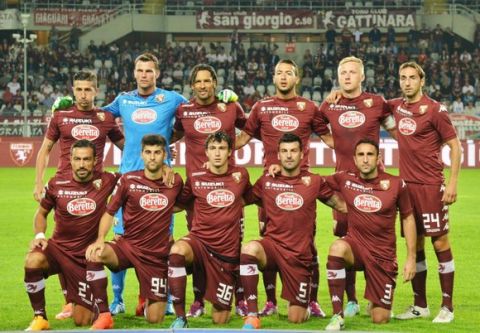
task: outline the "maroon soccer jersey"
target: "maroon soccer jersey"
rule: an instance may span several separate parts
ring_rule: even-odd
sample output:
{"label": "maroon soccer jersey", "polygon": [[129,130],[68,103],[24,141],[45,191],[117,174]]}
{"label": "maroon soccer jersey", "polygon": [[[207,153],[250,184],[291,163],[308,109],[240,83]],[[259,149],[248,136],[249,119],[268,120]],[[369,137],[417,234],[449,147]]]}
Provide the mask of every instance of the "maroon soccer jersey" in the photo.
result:
{"label": "maroon soccer jersey", "polygon": [[317,114],[319,111],[317,106],[312,101],[298,96],[288,100],[285,100],[274,97],[264,99],[256,103],[252,109],[244,130],[250,137],[257,137],[258,132],[264,147],[264,165],[267,169],[271,164],[279,164],[277,153],[279,139],[286,133],[292,133],[297,135],[301,138],[303,145],[304,158],[301,163],[302,169],[308,169],[308,164],[309,140],[312,133],[322,135],[329,132],[328,127],[319,121]]}
{"label": "maroon soccer jersey", "polygon": [[333,189],[341,193],[347,205],[348,213],[348,235],[368,249],[374,257],[386,260],[396,259],[396,245],[395,226],[397,208],[402,218],[411,214],[413,210],[405,182],[400,178],[386,173],[380,172],[377,178],[370,180],[365,180],[359,177],[357,173],[343,172],[338,172],[326,178]]}
{"label": "maroon soccer jersey", "polygon": [[391,113],[386,101],[380,96],[363,92],[360,96],[350,99],[342,97],[337,104],[329,104],[323,101],[319,112],[321,119],[325,124],[329,123],[334,141],[336,160],[336,171],[354,171],[356,168],[353,159],[355,144],[360,140],[366,138],[370,139],[378,143],[379,139],[380,125]]}
{"label": "maroon soccer jersey", "polygon": [[169,240],[170,234],[169,230],[174,206],[176,199],[182,188],[183,182],[179,175],[175,174],[174,184],[172,188],[166,186],[161,179],[155,180],[146,179],[143,169],[124,174],[119,180],[113,193],[112,198],[107,207],[107,212],[113,216],[121,207],[125,232],[123,237],[143,252],[164,256],[169,255],[170,244]]}
{"label": "maroon soccer jersey", "polygon": [[389,101],[391,105],[396,122],[398,135],[399,155],[399,164],[400,176],[408,182],[433,185],[444,183],[443,168],[443,163],[441,159],[441,147],[447,141],[456,137],[456,133],[448,114],[447,108],[438,102],[426,96],[423,96],[417,103],[408,103],[405,99],[400,98]]}
{"label": "maroon soccer jersey", "polygon": [[243,202],[242,197],[251,187],[248,171],[242,167],[230,166],[226,174],[222,175],[216,175],[207,170],[194,171],[191,176],[187,179],[184,189],[178,199],[179,203],[184,205],[194,199],[194,215],[191,228],[190,233],[203,242],[203,243],[209,250],[222,256],[237,260],[240,254],[241,230],[240,220],[243,215]]}
{"label": "maroon soccer jersey", "polygon": [[112,114],[98,109],[87,111],[79,111],[75,106],[67,110],[59,110],[54,113],[47,128],[46,138],[55,142],[59,140],[60,152],[59,164],[56,172],[60,173],[71,170],[70,159],[70,149],[72,144],[78,140],[85,139],[91,141],[95,144],[97,158],[95,168],[98,172],[102,171],[104,149],[107,136],[113,143],[124,138],[124,137]]}
{"label": "maroon soccer jersey", "polygon": [[107,172],[95,173],[91,182],[81,183],[74,180],[72,175],[68,176],[58,174],[49,181],[46,187],[45,197],[41,200],[40,205],[45,209],[49,211],[54,208],[55,229],[51,238],[61,245],[78,255],[84,256],[86,247],[95,241],[97,237],[99,222],[101,217],[105,211],[107,200],[113,190],[117,180],[120,175]]}
{"label": "maroon soccer jersey", "polygon": [[[244,129],[246,118],[243,110],[239,103],[221,103],[217,101],[207,106],[201,105],[192,100],[190,103],[181,105],[176,109],[175,130],[184,131],[184,135],[186,147],[186,170],[188,176],[194,170],[200,169],[207,160],[205,153],[205,140],[209,135],[221,130],[225,132],[234,140],[235,138],[235,128]],[[231,154],[230,163],[234,165],[234,154]]]}
{"label": "maroon soccer jersey", "polygon": [[253,187],[252,195],[247,198],[248,203],[253,201],[260,202],[266,212],[267,219],[264,237],[272,240],[278,245],[293,253],[298,259],[311,263],[313,253],[312,246],[316,220],[316,199],[324,201],[328,200],[333,194],[332,190],[326,183],[324,177],[304,171],[300,176],[292,177],[276,176],[275,178],[265,175],[260,178]]}

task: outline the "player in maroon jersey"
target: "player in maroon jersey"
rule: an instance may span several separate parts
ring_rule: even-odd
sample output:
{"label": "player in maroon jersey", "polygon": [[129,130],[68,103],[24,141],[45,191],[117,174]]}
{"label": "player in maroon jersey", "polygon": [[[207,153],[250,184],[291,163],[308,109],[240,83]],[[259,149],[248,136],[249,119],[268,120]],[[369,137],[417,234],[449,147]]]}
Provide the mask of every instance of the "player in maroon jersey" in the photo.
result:
{"label": "player in maroon jersey", "polygon": [[[321,122],[318,113],[318,108],[313,101],[296,95],[296,86],[300,79],[297,65],[291,60],[280,60],[276,66],[273,79],[276,89],[275,96],[266,98],[256,103],[253,107],[244,129],[237,137],[235,144],[236,149],[241,148],[254,137],[259,137],[263,144],[264,150],[264,166],[266,171],[271,164],[278,164],[277,152],[278,142],[284,133],[294,133],[301,138],[304,151],[301,166],[302,170],[308,169],[309,141],[313,133],[320,135],[327,145],[332,146],[332,139],[325,124]],[[275,272],[264,271],[264,284],[267,291],[267,302],[260,314],[269,315],[276,312],[275,284],[277,276]],[[319,306],[316,298],[318,288],[314,288],[312,295],[312,302],[310,308],[312,315],[323,317],[324,313]],[[265,228],[266,217],[263,210],[259,208],[259,219],[261,234]],[[318,263],[315,258],[313,265],[314,280],[318,280]],[[312,285],[318,285],[317,281]]]}
{"label": "player in maroon jersey", "polygon": [[311,266],[313,253],[314,231],[316,220],[316,200],[319,199],[327,205],[346,212],[344,202],[339,199],[325,182],[324,178],[302,169],[303,152],[302,139],[295,134],[287,133],[280,138],[277,150],[282,172],[274,178],[264,174],[256,183],[251,194],[247,196],[247,203],[254,202],[263,206],[266,211],[267,221],[263,239],[248,242],[242,246],[240,261],[240,275],[248,307],[248,315],[245,321],[244,328],[260,328],[260,322],[258,315],[257,295],[258,271],[264,269],[279,270],[282,281],[282,297],[289,302],[288,313],[288,320],[295,323],[299,323],[307,320],[311,279],[312,275]]}
{"label": "player in maroon jersey", "polygon": [[[217,82],[217,76],[214,68],[206,64],[197,64],[192,70],[190,76],[190,84],[195,97],[188,103],[182,104],[177,108],[172,142],[184,137],[186,150],[184,156],[187,176],[191,175],[192,171],[201,169],[208,159],[205,153],[205,141],[209,135],[221,130],[235,139],[235,128],[243,129],[246,119],[244,112],[239,103],[223,103],[216,98],[215,93]],[[198,317],[205,313],[203,298],[205,281],[200,280],[204,274],[192,273],[195,299],[187,313],[187,317]],[[239,315],[245,315],[246,305],[241,292],[236,292],[237,302],[236,311]],[[189,231],[193,218],[193,209],[187,207],[187,221]],[[234,154],[231,154],[229,160],[230,165],[235,165]],[[235,291],[242,290],[238,286]],[[243,224],[243,215],[241,219]]]}
{"label": "player in maroon jersey", "polygon": [[[89,272],[84,254],[87,247],[95,239],[99,220],[106,208],[107,199],[114,187],[118,176],[111,173],[95,171],[96,147],[93,143],[87,140],[79,140],[72,145],[70,163],[72,171],[68,173],[58,174],[49,181],[42,199],[34,217],[34,226],[35,238],[30,245],[30,249],[25,262],[25,285],[34,313],[34,318],[27,331],[43,330],[50,329],[45,309],[45,278],[55,274],[63,274],[68,290],[69,300],[74,303],[73,310],[73,318],[76,325],[87,325],[91,323],[95,306],[88,289],[87,277]],[[56,226],[51,238],[47,240],[45,234],[47,227],[47,215],[54,208]]]}
{"label": "player in maroon jersey", "polygon": [[[351,144],[363,138],[369,138],[378,143],[380,135],[380,126],[388,130],[392,137],[396,137],[395,123],[388,104],[381,96],[363,92],[361,84],[365,80],[363,61],[358,58],[351,56],[342,59],[339,63],[337,72],[340,89],[336,94],[340,94],[336,103],[323,102],[320,107],[320,113],[321,121],[330,125],[331,131],[333,137],[336,160],[336,171],[356,171],[353,158],[355,146]],[[355,292],[355,271],[347,271],[346,290],[348,301],[344,313],[346,317],[355,316],[360,311]],[[346,214],[341,214],[334,210],[334,235],[342,237],[347,234],[348,226]]]}
{"label": "player in maroon jersey", "polygon": [[[109,269],[116,271],[134,267],[140,284],[140,295],[147,300],[145,314],[146,320],[151,323],[163,322],[167,298],[167,260],[171,244],[170,222],[176,198],[181,190],[183,183],[179,175],[175,173],[174,187],[167,186],[162,180],[163,163],[167,155],[165,148],[166,142],[161,135],[145,135],[142,140],[142,158],[146,169],[124,173],[119,181],[105,212],[100,221],[97,240],[89,246],[86,252],[86,258],[92,265],[96,265],[100,271],[105,264]],[[105,238],[112,224],[114,214],[122,207],[125,232],[123,237],[115,241],[105,243]],[[90,288],[95,299],[106,299],[107,276],[105,274],[90,282]],[[94,324],[93,328],[100,329],[106,328],[100,316]],[[106,304],[105,310],[108,311],[108,304]]]}
{"label": "player in maroon jersey", "polygon": [[[442,294],[442,304],[439,314],[432,321],[436,323],[448,323],[454,320],[452,297],[453,297],[454,263],[448,236],[449,224],[448,207],[456,201],[457,195],[457,181],[460,168],[461,154],[461,147],[445,106],[423,94],[422,89],[425,83],[425,73],[419,65],[413,62],[408,62],[400,66],[400,84],[404,97],[391,101],[398,131],[399,159],[400,176],[407,182],[409,191],[414,207],[414,215],[417,225],[418,236],[417,247],[417,273],[412,282],[414,297],[414,304],[404,313],[397,316],[398,319],[411,319],[421,317],[428,317],[430,313],[426,298],[426,273],[427,268],[424,248],[425,236],[430,237],[439,263],[438,269]],[[450,149],[451,168],[449,181],[446,185],[443,173],[443,163],[441,159],[441,150],[443,145],[447,145]]]}
{"label": "player in maroon jersey", "polygon": [[347,205],[348,215],[348,232],[346,236],[337,240],[330,246],[327,264],[327,276],[334,314],[325,330],[340,330],[344,328],[343,299],[345,288],[346,268],[365,271],[366,286],[365,296],[371,303],[370,313],[373,323],[384,323],[389,322],[397,273],[395,224],[397,209],[399,210],[407,247],[407,257],[403,273],[405,281],[410,281],[415,274],[415,256],[416,230],[412,206],[410,201],[406,183],[400,178],[378,170],[379,156],[378,142],[367,138],[359,141],[354,148],[354,162],[357,168],[356,172],[342,171],[327,177],[327,181],[333,189],[341,193]]}
{"label": "player in maroon jersey", "polygon": [[206,283],[205,298],[213,304],[212,319],[215,324],[222,324],[228,322],[230,318],[230,311],[239,261],[241,240],[241,226],[239,221],[243,213],[243,196],[251,187],[247,170],[242,167],[236,167],[228,162],[233,151],[232,137],[222,131],[209,135],[205,143],[205,151],[209,164],[209,169],[199,169],[191,173],[177,202],[184,207],[193,200],[194,214],[192,225],[188,235],[181,238],[172,246],[169,258],[169,286],[177,317],[170,328],[179,328],[188,327],[185,312],[186,268],[193,266],[198,274],[203,274]]}

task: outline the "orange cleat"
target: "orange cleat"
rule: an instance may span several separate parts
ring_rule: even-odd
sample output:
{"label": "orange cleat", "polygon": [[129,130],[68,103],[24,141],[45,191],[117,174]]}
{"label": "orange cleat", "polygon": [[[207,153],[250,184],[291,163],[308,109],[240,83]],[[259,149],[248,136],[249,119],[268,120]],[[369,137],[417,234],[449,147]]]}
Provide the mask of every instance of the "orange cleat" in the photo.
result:
{"label": "orange cleat", "polygon": [[98,317],[93,324],[90,329],[91,330],[95,330],[112,329],[114,326],[114,322],[112,316],[110,312],[102,312],[104,313],[100,313]]}
{"label": "orange cleat", "polygon": [[143,317],[145,313],[145,299],[143,298],[139,295],[138,298],[138,303],[136,307],[135,314],[137,316]]}
{"label": "orange cleat", "polygon": [[49,330],[50,327],[48,321],[41,315],[36,315],[32,321],[27,329],[24,330],[27,331],[34,331]]}
{"label": "orange cleat", "polygon": [[260,329],[261,327],[261,323],[259,318],[255,316],[247,316],[244,321],[243,329]]}
{"label": "orange cleat", "polygon": [[58,320],[62,320],[67,319],[72,317],[73,311],[73,305],[72,303],[68,303],[64,305],[62,309],[55,317]]}

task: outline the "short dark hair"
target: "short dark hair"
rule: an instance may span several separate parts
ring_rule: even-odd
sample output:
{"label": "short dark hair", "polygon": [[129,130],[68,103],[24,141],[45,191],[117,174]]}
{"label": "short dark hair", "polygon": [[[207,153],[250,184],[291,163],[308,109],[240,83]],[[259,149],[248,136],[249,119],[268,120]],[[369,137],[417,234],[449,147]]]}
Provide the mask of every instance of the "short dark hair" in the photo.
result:
{"label": "short dark hair", "polygon": [[159,61],[157,57],[153,54],[149,52],[144,52],[146,53],[141,54],[135,59],[134,64],[136,65],[138,61],[145,62],[153,62],[155,65],[155,69],[158,70],[159,70]]}
{"label": "short dark hair", "polygon": [[227,142],[229,150],[233,150],[233,141],[230,135],[229,136],[226,132],[220,131],[218,131],[208,136],[205,142],[205,149],[208,149],[208,145],[212,142],[215,142],[220,143],[223,141]]}
{"label": "short dark hair", "polygon": [[148,145],[151,146],[161,146],[164,148],[165,148],[167,144],[166,140],[163,136],[155,134],[148,134],[144,136],[143,137],[141,143],[143,152],[144,147]]}
{"label": "short dark hair", "polygon": [[399,68],[399,72],[406,68],[412,68],[416,70],[421,80],[425,78],[425,73],[423,69],[419,64],[414,61],[410,61],[408,62],[402,63],[400,67]]}
{"label": "short dark hair", "polygon": [[300,150],[304,151],[303,150],[303,144],[301,139],[298,135],[291,133],[285,133],[280,139],[278,143],[278,147],[279,147],[281,143],[287,143],[298,142],[299,144]]}
{"label": "short dark hair", "polygon": [[96,155],[96,148],[95,144],[90,141],[86,139],[82,139],[73,143],[70,149],[70,154],[72,155],[74,149],[77,148],[91,148],[93,152],[93,156],[95,159]]}
{"label": "short dark hair", "polygon": [[189,79],[190,85],[193,85],[196,79],[198,72],[203,70],[209,72],[214,82],[217,83],[217,75],[214,68],[211,66],[207,64],[197,64],[191,70]]}
{"label": "short dark hair", "polygon": [[89,81],[93,82],[95,87],[97,87],[97,77],[95,73],[90,71],[84,70],[82,70],[74,74],[73,78],[73,82],[78,81]]}
{"label": "short dark hair", "polygon": [[288,59],[282,59],[276,64],[275,68],[281,64],[286,64],[290,65],[294,68],[294,72],[297,77],[299,76],[299,71],[298,66],[294,60]]}
{"label": "short dark hair", "polygon": [[375,147],[378,156],[379,154],[379,144],[373,140],[368,138],[364,138],[362,139],[361,139],[356,143],[354,151],[354,155],[356,154],[356,150],[359,145],[362,144],[369,144]]}

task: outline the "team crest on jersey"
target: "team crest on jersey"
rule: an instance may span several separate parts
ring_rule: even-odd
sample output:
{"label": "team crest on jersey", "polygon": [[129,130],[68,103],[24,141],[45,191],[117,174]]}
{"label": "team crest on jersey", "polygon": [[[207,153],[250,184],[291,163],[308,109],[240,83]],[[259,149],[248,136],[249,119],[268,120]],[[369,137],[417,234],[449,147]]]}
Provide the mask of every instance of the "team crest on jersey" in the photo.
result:
{"label": "team crest on jersey", "polygon": [[105,113],[103,112],[97,112],[97,117],[100,121],[104,121],[105,119]]}
{"label": "team crest on jersey", "polygon": [[227,108],[226,104],[222,103],[218,103],[217,106],[217,107],[221,112],[225,112],[227,109]]}
{"label": "team crest on jersey", "polygon": [[301,178],[302,182],[305,186],[309,186],[311,183],[311,177],[309,176],[305,176]]}
{"label": "team crest on jersey", "polygon": [[163,94],[159,94],[155,96],[155,100],[159,103],[162,103],[164,101],[165,97],[165,95]]}
{"label": "team crest on jersey", "polygon": [[93,181],[94,188],[95,187],[98,191],[102,186],[102,179],[97,179]]}
{"label": "team crest on jersey", "polygon": [[232,173],[232,176],[235,182],[238,183],[240,182],[241,178],[241,172],[236,172]]}
{"label": "team crest on jersey", "polygon": [[33,154],[33,143],[11,143],[10,146],[10,155],[15,164],[19,166],[23,166],[29,162]]}
{"label": "team crest on jersey", "polygon": [[390,180],[382,180],[381,179],[380,184],[381,189],[385,191],[389,189],[390,187]]}
{"label": "team crest on jersey", "polygon": [[304,102],[297,102],[296,105],[297,103],[297,107],[299,111],[304,111],[306,106],[306,103]]}
{"label": "team crest on jersey", "polygon": [[367,99],[363,100],[363,104],[367,107],[369,108],[373,106],[373,99],[369,98],[371,99]]}
{"label": "team crest on jersey", "polygon": [[426,113],[428,106],[426,105],[421,105],[419,108],[419,113],[422,115]]}

